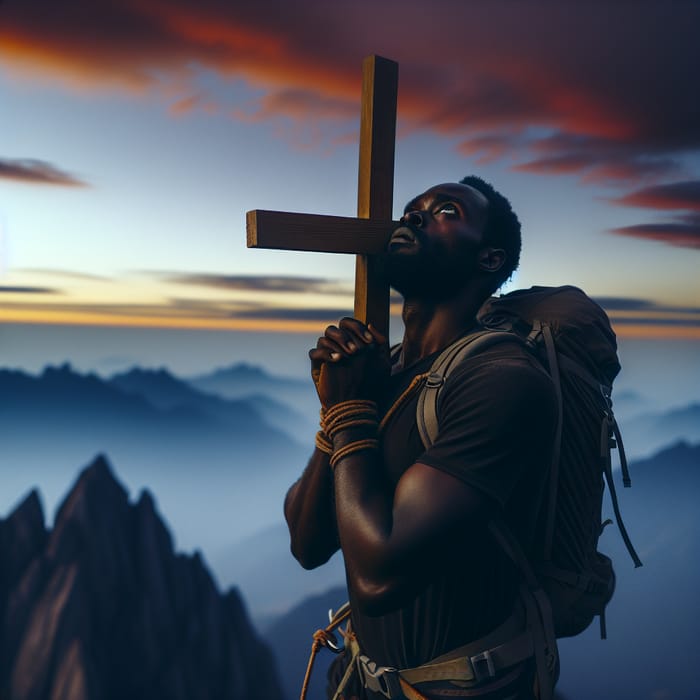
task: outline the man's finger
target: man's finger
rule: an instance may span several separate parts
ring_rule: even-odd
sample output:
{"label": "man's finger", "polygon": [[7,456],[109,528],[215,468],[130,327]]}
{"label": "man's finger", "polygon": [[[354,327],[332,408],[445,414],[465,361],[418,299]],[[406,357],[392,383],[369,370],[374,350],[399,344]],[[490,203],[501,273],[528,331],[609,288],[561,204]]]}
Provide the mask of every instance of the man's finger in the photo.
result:
{"label": "man's finger", "polygon": [[345,317],[339,321],[340,328],[352,334],[359,343],[369,344],[375,341],[373,336],[368,329],[366,325],[357,319],[349,317]]}
{"label": "man's finger", "polygon": [[370,323],[367,328],[368,328],[368,332],[372,335],[373,340],[380,346],[388,343],[388,339],[377,329]]}
{"label": "man's finger", "polygon": [[346,354],[350,355],[357,351],[359,347],[363,344],[358,340],[354,334],[345,329],[334,326],[329,326],[325,332],[325,337],[333,341],[339,345]]}
{"label": "man's finger", "polygon": [[344,357],[345,354],[331,347],[326,347],[318,348],[318,347],[310,350],[308,354],[314,368],[320,367],[323,362],[336,362]]}

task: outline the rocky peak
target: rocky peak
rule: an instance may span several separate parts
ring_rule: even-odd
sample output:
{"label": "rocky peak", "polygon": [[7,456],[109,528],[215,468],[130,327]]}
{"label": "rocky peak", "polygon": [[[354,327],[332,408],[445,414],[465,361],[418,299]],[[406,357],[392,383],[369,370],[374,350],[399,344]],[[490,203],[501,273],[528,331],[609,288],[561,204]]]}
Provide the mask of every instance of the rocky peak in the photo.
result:
{"label": "rocky peak", "polygon": [[200,556],[176,555],[169,532],[158,514],[153,496],[145,491],[134,505],[102,455],[81,474],[58,510],[53,531],[46,532],[37,493],[31,494],[6,521],[0,522],[0,552],[4,563],[12,562],[13,577],[3,577],[0,592],[0,697],[15,700],[42,700],[46,698],[69,698],[73,700],[152,699],[197,700],[240,698],[273,700],[282,696],[270,652],[255,634],[236,590],[221,595]]}

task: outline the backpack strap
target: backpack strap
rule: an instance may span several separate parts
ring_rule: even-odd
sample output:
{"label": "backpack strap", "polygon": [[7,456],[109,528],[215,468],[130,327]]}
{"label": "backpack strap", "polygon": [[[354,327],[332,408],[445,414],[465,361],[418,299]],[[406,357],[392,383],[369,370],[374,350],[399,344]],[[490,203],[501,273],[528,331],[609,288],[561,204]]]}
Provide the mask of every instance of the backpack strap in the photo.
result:
{"label": "backpack strap", "polygon": [[623,486],[627,488],[631,486],[631,478],[620,431],[612,409],[611,387],[599,381],[589,372],[577,362],[565,355],[558,354],[557,359],[560,367],[575,375],[601,394],[605,402],[605,407],[601,424],[600,455],[603,471],[610,495],[618,528],[629,554],[633,561],[636,568],[641,567],[642,563],[632,544],[622,518],[612,472],[611,448],[618,447],[623,482]]}
{"label": "backpack strap", "polygon": [[434,443],[439,431],[438,412],[438,401],[439,393],[450,373],[462,360],[498,343],[508,341],[515,341],[522,342],[521,338],[513,332],[488,329],[484,328],[459,339],[443,350],[434,362],[418,399],[416,414],[417,427],[423,444],[426,449]]}
{"label": "backpack strap", "polygon": [[550,600],[538,580],[520,544],[502,517],[495,517],[489,524],[489,530],[503,552],[508,556],[519,571],[524,582],[520,588],[520,597],[525,609],[527,630],[531,636],[533,643],[538,691],[537,695],[539,700],[551,700],[558,673],[559,660],[553,616]]}
{"label": "backpack strap", "polygon": [[554,532],[561,451],[563,423],[563,399],[558,359],[553,334],[549,325],[534,321],[533,328],[540,328],[544,342],[549,370],[549,374],[554,386],[557,408],[557,418],[549,474],[549,488],[543,557],[545,561],[551,560]]}

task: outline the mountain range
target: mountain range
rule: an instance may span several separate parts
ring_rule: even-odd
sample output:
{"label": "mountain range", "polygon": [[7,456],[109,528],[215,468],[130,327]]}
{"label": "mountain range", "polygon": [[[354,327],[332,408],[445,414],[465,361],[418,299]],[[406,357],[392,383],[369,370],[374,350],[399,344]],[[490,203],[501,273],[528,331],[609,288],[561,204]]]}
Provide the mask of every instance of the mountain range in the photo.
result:
{"label": "mountain range", "polygon": [[[180,546],[209,550],[229,544],[279,520],[284,493],[308,459],[314,429],[309,421],[305,433],[300,413],[257,392],[252,398],[227,399],[204,393],[162,370],[135,370],[106,379],[93,374],[81,374],[68,365],[47,368],[37,376],[10,370],[0,370],[0,436],[4,468],[0,474],[0,508],[10,508],[10,499],[40,483],[50,511],[62,496],[65,485],[76,476],[76,465],[87,464],[99,453],[107,453],[120,467],[120,475],[132,491],[147,487],[158,493]],[[285,421],[296,438],[274,425]]]}

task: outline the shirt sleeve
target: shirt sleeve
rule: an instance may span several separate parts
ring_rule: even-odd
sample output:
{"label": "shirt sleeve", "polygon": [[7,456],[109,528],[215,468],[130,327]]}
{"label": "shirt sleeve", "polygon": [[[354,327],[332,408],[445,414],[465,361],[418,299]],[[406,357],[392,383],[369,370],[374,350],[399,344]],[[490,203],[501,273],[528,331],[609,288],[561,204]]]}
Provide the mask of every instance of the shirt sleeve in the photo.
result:
{"label": "shirt sleeve", "polygon": [[448,473],[489,495],[504,507],[526,471],[536,470],[532,478],[543,478],[549,465],[556,420],[556,402],[551,380],[544,371],[525,358],[501,358],[491,360],[472,358],[468,359],[448,377],[438,404],[439,432],[434,444],[423,453],[418,461]]}

